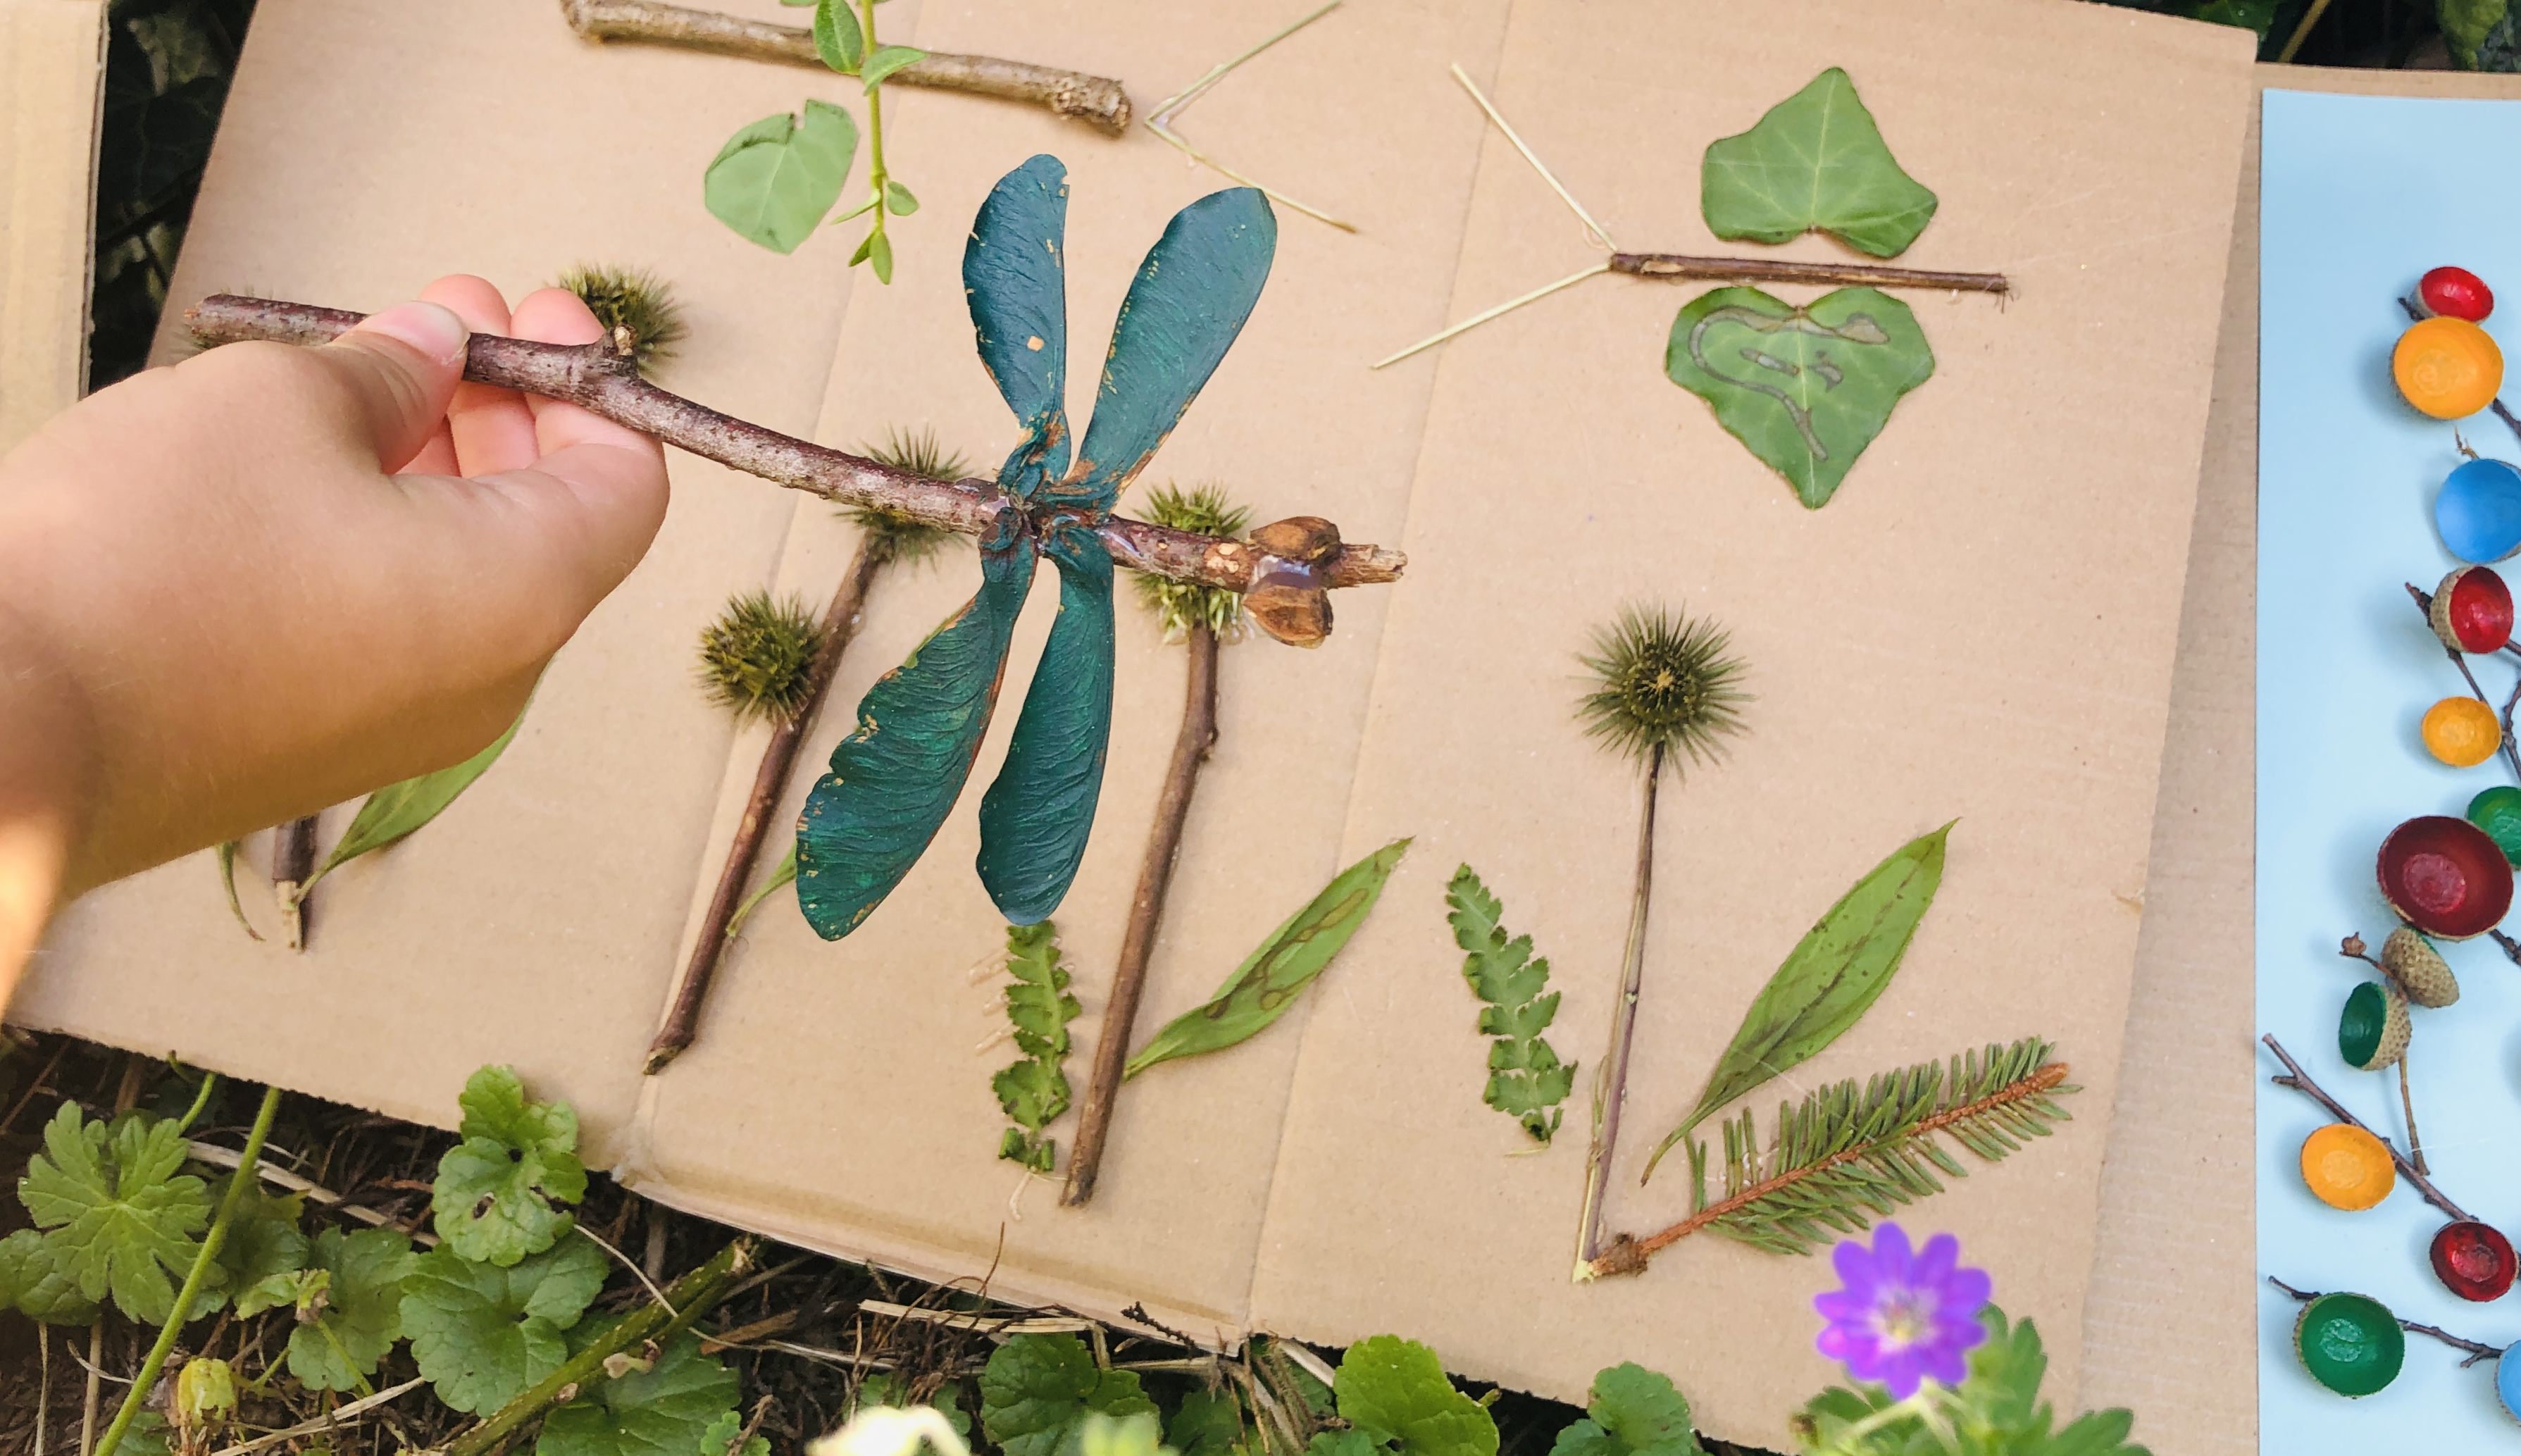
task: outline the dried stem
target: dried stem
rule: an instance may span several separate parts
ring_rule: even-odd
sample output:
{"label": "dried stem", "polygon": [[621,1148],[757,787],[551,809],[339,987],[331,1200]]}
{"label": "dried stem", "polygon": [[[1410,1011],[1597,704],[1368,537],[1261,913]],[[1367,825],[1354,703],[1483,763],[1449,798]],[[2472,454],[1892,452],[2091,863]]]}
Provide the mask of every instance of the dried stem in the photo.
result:
{"label": "dried stem", "polygon": [[101,1408],[102,1313],[91,1326],[88,1357],[84,1364],[86,1378],[78,1456],[91,1456],[95,1448],[96,1427]]}
{"label": "dried stem", "polygon": [[691,1045],[712,978],[725,953],[746,887],[801,748],[863,615],[869,590],[884,561],[862,541],[821,621],[821,646],[807,666],[803,696],[794,715],[775,724],[688,964],[663,1024],[647,1054],[643,1070],[651,1076],[661,1071]]}
{"label": "dried stem", "polygon": [[[1641,1240],[1620,1239],[1608,1255],[1589,1261],[1582,1272],[1590,1276],[1641,1272],[1650,1255],[1742,1208],[1806,1179],[1871,1155],[1882,1145],[1877,1140],[1860,1143],[1808,1165],[1789,1169],[1697,1211],[1681,1221]],[[1993,1109],[2040,1095],[2062,1084],[2071,1071],[2067,1064],[2053,1062],[1988,1095],[1923,1118],[1903,1136],[1911,1140],[1933,1136],[1945,1128],[1983,1115]]]}
{"label": "dried stem", "polygon": [[1107,1008],[1101,1022],[1088,1089],[1083,1102],[1061,1202],[1064,1206],[1083,1206],[1093,1196],[1117,1096],[1123,1081],[1133,1024],[1199,773],[1217,740],[1217,673],[1220,643],[1206,621],[1193,621],[1188,630],[1188,676],[1183,718],[1157,807]]}
{"label": "dried stem", "polygon": [[[757,61],[800,65],[827,70],[807,29],[644,0],[562,0],[562,10],[573,29],[586,39],[665,44]],[[1115,136],[1126,131],[1132,107],[1121,81],[1059,68],[983,56],[931,52],[922,60],[886,77],[889,82],[990,97],[1040,106],[1062,116],[1077,119]]]}
{"label": "dried stem", "polygon": [[283,918],[286,943],[291,950],[303,950],[306,931],[305,896],[313,878],[318,820],[311,814],[292,821],[275,832],[272,875],[274,892]]}
{"label": "dried stem", "polygon": [[1580,1215],[1579,1273],[1600,1259],[1604,1204],[1626,1099],[1627,1071],[1641,983],[1652,881],[1655,822],[1665,749],[1658,741],[1649,751],[1637,848],[1630,922],[1624,953],[1620,996],[1615,1008],[1608,1052],[1596,1071],[1593,1104],[1593,1134],[1588,1148],[1585,1190]]}
{"label": "dried stem", "polygon": [[[2500,730],[2499,750],[2516,779],[2521,781],[2521,747],[2516,747],[2513,720],[2516,705],[2521,705],[2521,680],[2517,680],[2513,691],[2498,714]],[[2496,706],[2491,698],[2486,694],[2460,651],[2445,646],[2445,652],[2462,676],[2476,700],[2494,711]],[[2402,583],[2427,621],[2430,633],[2433,596],[2411,583]]]}
{"label": "dried stem", "polygon": [[1839,287],[1864,287],[1981,293],[2002,296],[2010,293],[2009,279],[2003,274],[1924,270],[1853,262],[1817,262],[1761,258],[1733,258],[1656,253],[1614,252],[1610,260],[1610,271],[1650,279],[1765,282]]}
{"label": "dried stem", "polygon": [[[604,418],[723,465],[843,503],[877,508],[920,523],[978,535],[1022,507],[983,479],[941,482],[780,433],[682,398],[639,378],[622,341],[570,346],[477,334],[470,342],[466,379],[575,403]],[[1176,580],[1240,592],[1297,581],[1315,591],[1397,580],[1407,565],[1404,554],[1375,545],[1344,544],[1318,564],[1277,557],[1243,541],[1181,531],[1115,516],[1102,521],[1096,533],[1119,567]],[[364,315],[306,304],[218,295],[186,311],[193,339],[206,347],[255,340],[310,344],[326,343],[357,323]],[[1315,645],[1321,636],[1283,628],[1279,616],[1255,613],[1265,631],[1298,645]]]}
{"label": "dried stem", "polygon": [[2429,1174],[2412,1107],[2407,1067],[2408,1055],[2404,1049],[2397,1063],[2399,1083],[2405,1115],[2409,1136],[2409,1147],[2412,1165],[2418,1172]]}
{"label": "dried stem", "polygon": [[1193,160],[1238,183],[1258,189],[1273,201],[1339,229],[1355,233],[1354,225],[1294,200],[1200,153],[1167,123],[1241,65],[1336,9],[1344,0],[1331,0],[1231,59],[1211,68],[1189,87],[1161,103],[1147,118],[1145,125],[1153,133]]}
{"label": "dried stem", "polygon": [[[2397,1322],[2406,1331],[2425,1335],[2469,1354],[2461,1363],[2461,1368],[2467,1368],[2485,1360],[2499,1359],[2503,1352],[2502,1348],[2453,1336],[2436,1327],[2398,1318]],[[2268,1276],[2268,1283],[2289,1297],[2306,1303],[2324,1297],[2322,1292],[2297,1290],[2273,1276]]]}
{"label": "dried stem", "polygon": [[2474,1221],[2469,1213],[2448,1198],[2390,1140],[2378,1134],[2320,1088],[2269,1033],[2260,1038],[2286,1068],[2288,1073],[2271,1077],[2272,1084],[2298,1090],[2322,1106],[2335,1118],[2373,1135],[2381,1142],[2397,1168],[2427,1202],[2455,1221]]}

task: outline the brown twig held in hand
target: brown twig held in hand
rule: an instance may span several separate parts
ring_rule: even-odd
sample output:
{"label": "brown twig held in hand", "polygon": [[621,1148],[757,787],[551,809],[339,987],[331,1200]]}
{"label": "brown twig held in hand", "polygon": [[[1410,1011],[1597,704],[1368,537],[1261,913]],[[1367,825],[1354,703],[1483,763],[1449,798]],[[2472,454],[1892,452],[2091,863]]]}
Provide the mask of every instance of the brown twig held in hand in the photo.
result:
{"label": "brown twig held in hand", "polygon": [[[2399,1325],[2407,1332],[2425,1335],[2468,1353],[2460,1368],[2467,1368],[2485,1360],[2499,1359],[2504,1351],[2499,1347],[2452,1336],[2437,1327],[2398,1318]],[[2268,1283],[2296,1300],[2307,1303],[2324,1297],[2322,1292],[2297,1290],[2273,1276],[2268,1276]]]}
{"label": "brown twig held in hand", "polygon": [[[826,68],[807,29],[645,0],[562,0],[562,9],[572,28],[584,39],[671,45],[747,59]],[[1121,81],[1033,64],[974,55],[929,52],[924,59],[887,76],[887,81],[1036,105],[1117,136],[1126,131],[1132,107]]]}
{"label": "brown twig held in hand", "polygon": [[1854,262],[1814,262],[1761,258],[1692,256],[1679,254],[1613,252],[1609,261],[1609,271],[1649,279],[1802,284],[1836,287],[1863,287],[2010,294],[2009,280],[2002,274],[1923,270]]}
{"label": "brown twig held in hand", "polygon": [[[922,524],[977,535],[1019,507],[984,478],[941,483],[724,415],[640,380],[624,351],[607,341],[572,346],[477,334],[469,344],[466,379],[578,404],[596,415],[723,465],[846,504],[875,508]],[[1098,525],[1097,536],[1120,568],[1242,593],[1257,621],[1278,641],[1316,646],[1329,631],[1328,589],[1398,580],[1407,558],[1396,550],[1331,541],[1315,559],[1288,559],[1253,543],[1176,530],[1115,516]],[[259,340],[307,344],[326,343],[356,324],[364,315],[306,304],[218,295],[186,311],[191,335],[204,347]]]}
{"label": "brown twig held in hand", "polygon": [[293,950],[304,949],[307,912],[305,896],[314,873],[318,820],[311,814],[292,821],[275,831],[272,873],[273,890],[283,918],[286,945]]}
{"label": "brown twig held in hand", "polygon": [[2448,1198],[2387,1137],[2381,1136],[2317,1086],[2270,1033],[2260,1038],[2285,1067],[2288,1072],[2270,1077],[2272,1084],[2298,1090],[2322,1106],[2333,1117],[2375,1136],[2388,1152],[2399,1172],[2429,1203],[2454,1221],[2474,1221],[2469,1213]]}

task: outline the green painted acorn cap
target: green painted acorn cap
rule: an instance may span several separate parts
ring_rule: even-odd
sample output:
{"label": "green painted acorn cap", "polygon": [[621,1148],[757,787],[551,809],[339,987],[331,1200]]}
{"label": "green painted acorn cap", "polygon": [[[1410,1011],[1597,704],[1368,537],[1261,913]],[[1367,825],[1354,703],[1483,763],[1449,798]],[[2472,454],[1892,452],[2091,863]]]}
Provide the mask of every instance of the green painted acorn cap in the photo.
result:
{"label": "green painted acorn cap", "polygon": [[2508,861],[2521,868],[2521,788],[2498,786],[2480,792],[2468,804],[2465,817],[2494,840]]}
{"label": "green painted acorn cap", "polygon": [[2361,1294],[2331,1293],[2308,1302],[2297,1319],[2294,1341],[2296,1353],[2307,1372],[2325,1388],[2350,1397],[2365,1396],[2387,1388],[2400,1373],[2405,1353],[2405,1334],[2389,1308]]}
{"label": "green painted acorn cap", "polygon": [[2406,1051],[2410,1033],[2406,996],[2394,981],[2366,981],[2357,986],[2348,997],[2339,1024],[2338,1043],[2341,1056],[2352,1066],[2364,1070],[2378,1070],[2396,1064]]}

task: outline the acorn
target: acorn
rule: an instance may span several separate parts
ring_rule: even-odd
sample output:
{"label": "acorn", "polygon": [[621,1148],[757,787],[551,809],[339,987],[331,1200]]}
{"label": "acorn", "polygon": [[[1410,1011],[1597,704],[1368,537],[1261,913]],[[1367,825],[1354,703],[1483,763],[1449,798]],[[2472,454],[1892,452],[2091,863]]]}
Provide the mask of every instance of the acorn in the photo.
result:
{"label": "acorn", "polygon": [[2502,649],[2512,638],[2515,614],[2513,599],[2505,583],[2494,569],[2481,566],[2462,566],[2446,575],[2432,597],[2429,617],[2437,636],[2451,651],[2488,655]]}
{"label": "acorn", "polygon": [[2405,1354],[2405,1333],[2390,1310],[2379,1301],[2359,1294],[2332,1292],[2308,1301],[2297,1319],[2294,1334],[2295,1352],[2309,1375],[2329,1390],[2350,1397],[2367,1396],[2389,1386],[2401,1371]]}
{"label": "acorn", "polygon": [[2415,1005],[2431,1008],[2447,1007],[2457,1001],[2460,989],[2452,971],[2432,945],[2413,930],[2403,926],[2393,931],[2383,944],[2380,959],[2383,968]]}
{"label": "acorn", "polygon": [[2338,1042],[2342,1059],[2360,1069],[2380,1070],[2397,1064],[2407,1048],[2410,1032],[2406,994],[2393,981],[2360,983],[2349,995],[2339,1024]]}

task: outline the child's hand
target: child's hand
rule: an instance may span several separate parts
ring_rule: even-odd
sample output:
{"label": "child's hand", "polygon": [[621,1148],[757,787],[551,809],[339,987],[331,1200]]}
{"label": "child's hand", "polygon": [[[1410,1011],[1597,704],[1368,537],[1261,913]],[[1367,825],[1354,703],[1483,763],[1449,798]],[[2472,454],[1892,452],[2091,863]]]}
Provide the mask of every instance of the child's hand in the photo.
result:
{"label": "child's hand", "polygon": [[548,658],[642,557],[665,514],[666,480],[659,445],[573,406],[459,382],[467,329],[573,344],[597,340],[601,328],[574,296],[546,289],[510,311],[491,285],[459,275],[319,349],[261,342],[230,345],[110,387],[60,416],[0,462],[0,1007],[52,904],[105,881],[470,756],[512,721]]}

